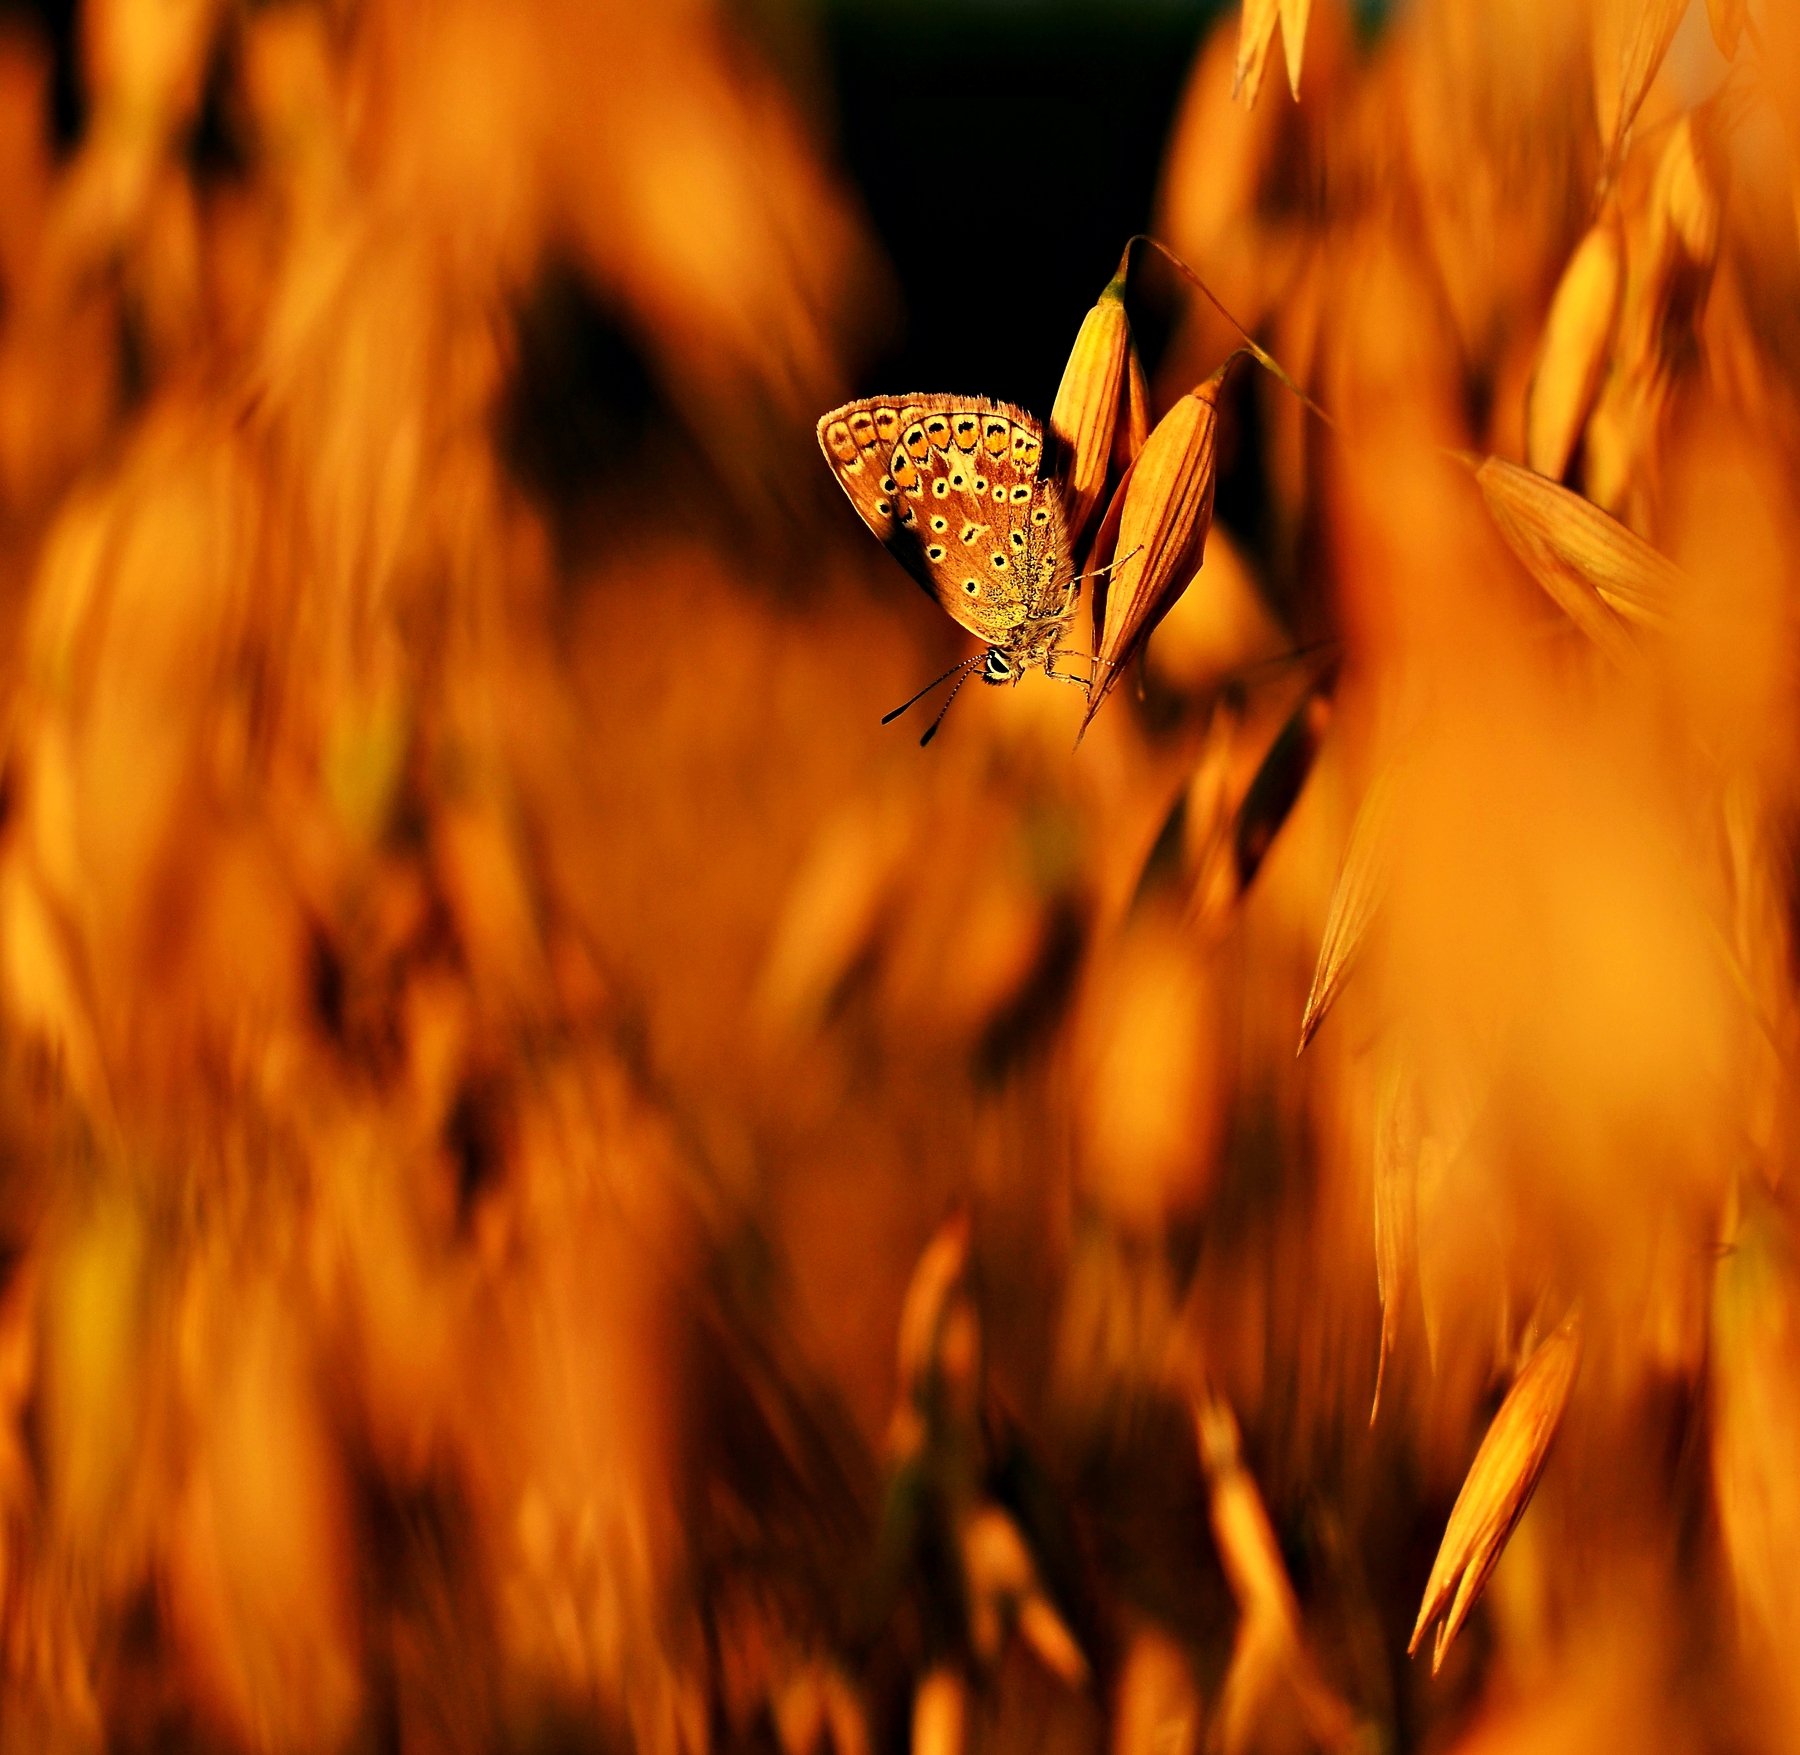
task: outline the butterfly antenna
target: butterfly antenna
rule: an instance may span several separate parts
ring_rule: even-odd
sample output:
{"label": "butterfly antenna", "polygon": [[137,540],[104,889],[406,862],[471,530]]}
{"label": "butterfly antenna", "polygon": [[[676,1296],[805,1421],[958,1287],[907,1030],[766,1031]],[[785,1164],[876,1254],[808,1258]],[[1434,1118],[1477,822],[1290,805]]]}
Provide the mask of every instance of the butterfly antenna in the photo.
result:
{"label": "butterfly antenna", "polygon": [[956,683],[932,723],[920,739],[920,748],[927,746],[935,736],[955,699],[969,678],[966,673]]}
{"label": "butterfly antenna", "polygon": [[908,711],[915,704],[951,677],[984,659],[986,653],[980,653],[960,662],[921,689],[905,702],[883,716],[881,723],[885,726]]}

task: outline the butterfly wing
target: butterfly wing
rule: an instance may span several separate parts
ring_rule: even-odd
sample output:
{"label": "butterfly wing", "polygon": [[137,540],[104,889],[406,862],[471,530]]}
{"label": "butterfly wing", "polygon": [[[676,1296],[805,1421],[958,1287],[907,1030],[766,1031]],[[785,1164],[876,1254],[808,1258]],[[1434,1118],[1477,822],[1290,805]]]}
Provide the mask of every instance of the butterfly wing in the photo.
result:
{"label": "butterfly wing", "polygon": [[864,522],[955,621],[991,645],[1006,645],[1023,622],[1060,608],[1072,577],[1064,519],[1054,483],[1039,478],[1043,431],[1033,416],[1011,405],[972,397],[923,395],[855,401],[822,417],[817,434],[827,462]]}

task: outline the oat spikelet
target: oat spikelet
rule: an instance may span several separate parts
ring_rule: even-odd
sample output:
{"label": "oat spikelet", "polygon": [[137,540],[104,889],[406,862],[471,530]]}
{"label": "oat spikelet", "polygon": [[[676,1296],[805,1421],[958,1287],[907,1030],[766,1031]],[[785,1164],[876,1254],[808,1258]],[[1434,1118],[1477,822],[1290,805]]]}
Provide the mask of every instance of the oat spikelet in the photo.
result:
{"label": "oat spikelet", "polygon": [[1596,107],[1608,164],[1617,164],[1629,131],[1659,69],[1688,4],[1688,0],[1601,0],[1595,11],[1594,63]]}
{"label": "oat spikelet", "polygon": [[1560,607],[1614,659],[1627,665],[1635,660],[1635,648],[1619,618],[1649,629],[1666,629],[1683,580],[1678,568],[1638,536],[1582,496],[1527,469],[1491,456],[1478,464],[1474,473],[1496,526],[1525,567]]}
{"label": "oat spikelet", "polygon": [[1658,157],[1644,212],[1633,232],[1627,292],[1613,344],[1611,369],[1589,418],[1583,484],[1590,498],[1605,509],[1638,519],[1646,513],[1674,389],[1687,365],[1696,327],[1703,313],[1717,262],[1729,165],[1725,139],[1737,114],[1737,101],[1726,92],[1682,116],[1669,131]]}
{"label": "oat spikelet", "polygon": [[1071,541],[1078,542],[1098,505],[1115,451],[1115,438],[1131,392],[1129,365],[1135,355],[1124,300],[1129,249],[1114,275],[1084,319],[1055,397],[1049,427],[1055,440],[1064,509]]}
{"label": "oat spikelet", "polygon": [[1451,1513],[1424,1595],[1407,1652],[1415,1653],[1429,1624],[1443,1616],[1433,1646],[1432,1668],[1435,1675],[1451,1642],[1463,1625],[1532,1496],[1568,1402],[1580,1356],[1580,1313],[1572,1311],[1560,1327],[1542,1342],[1514,1382],[1478,1450]]}
{"label": "oat spikelet", "polygon": [[1279,10],[1284,46],[1284,51],[1291,94],[1295,101],[1299,99],[1305,40],[1312,0],[1280,0]]}
{"label": "oat spikelet", "polygon": [[1552,480],[1562,478],[1599,389],[1618,318],[1624,275],[1623,231],[1616,210],[1610,208],[1587,232],[1571,257],[1556,290],[1546,322],[1527,401],[1526,460],[1531,469]]}
{"label": "oat spikelet", "polygon": [[1727,59],[1735,58],[1747,15],[1747,0],[1707,0],[1708,21],[1714,40],[1720,51]]}
{"label": "oat spikelet", "polygon": [[1247,108],[1253,107],[1257,99],[1265,70],[1267,56],[1282,0],[1245,0],[1240,25],[1239,43],[1233,78],[1233,97]]}
{"label": "oat spikelet", "polygon": [[1389,875],[1389,841],[1392,827],[1395,778],[1392,767],[1380,770],[1361,804],[1351,830],[1344,862],[1330,901],[1316,969],[1303,1012],[1297,1053],[1303,1053],[1327,1014],[1350,973],[1385,894]]}
{"label": "oat spikelet", "polygon": [[1083,723],[1084,731],[1151,630],[1185,589],[1202,560],[1213,506],[1218,400],[1228,365],[1180,400],[1156,425],[1131,471],[1118,488],[1095,551],[1113,556],[1097,650],[1099,658]]}

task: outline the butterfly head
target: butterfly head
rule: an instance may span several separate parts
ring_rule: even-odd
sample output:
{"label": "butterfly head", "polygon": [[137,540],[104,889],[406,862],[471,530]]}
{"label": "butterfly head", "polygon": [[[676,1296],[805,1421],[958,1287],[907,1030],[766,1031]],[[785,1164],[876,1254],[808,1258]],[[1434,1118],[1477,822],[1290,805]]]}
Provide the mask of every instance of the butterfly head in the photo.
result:
{"label": "butterfly head", "polygon": [[985,656],[981,673],[984,683],[996,686],[1018,682],[1022,671],[1005,650],[998,647],[990,647]]}

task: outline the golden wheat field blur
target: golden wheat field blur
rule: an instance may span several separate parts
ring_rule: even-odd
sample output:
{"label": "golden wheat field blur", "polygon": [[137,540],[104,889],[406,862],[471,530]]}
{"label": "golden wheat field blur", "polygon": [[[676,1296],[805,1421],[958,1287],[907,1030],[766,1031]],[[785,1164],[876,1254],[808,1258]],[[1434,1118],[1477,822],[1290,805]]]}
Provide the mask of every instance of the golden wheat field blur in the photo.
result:
{"label": "golden wheat field blur", "polygon": [[[562,1755],[1673,1751],[1800,1749],[1800,850],[1800,8],[1791,0],[1044,0],[83,0],[0,12],[0,1755]],[[961,672],[889,725],[881,716],[949,665]]]}

